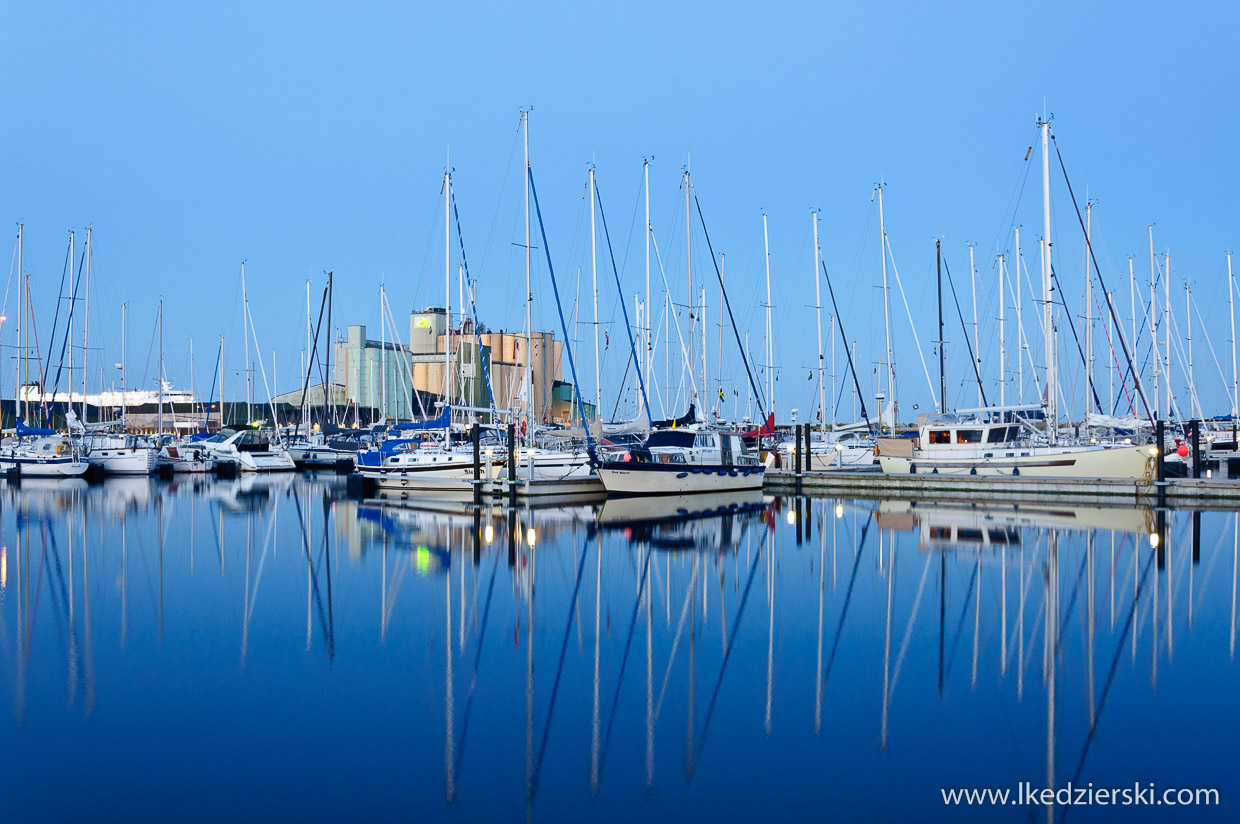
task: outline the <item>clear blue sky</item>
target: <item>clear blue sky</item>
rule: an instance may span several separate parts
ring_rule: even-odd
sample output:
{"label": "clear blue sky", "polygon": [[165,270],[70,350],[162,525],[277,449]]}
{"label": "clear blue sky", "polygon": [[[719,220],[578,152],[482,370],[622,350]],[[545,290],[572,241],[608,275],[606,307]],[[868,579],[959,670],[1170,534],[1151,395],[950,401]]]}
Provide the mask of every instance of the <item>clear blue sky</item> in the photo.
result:
{"label": "clear blue sky", "polygon": [[[1184,327],[1184,282],[1191,283],[1215,350],[1230,382],[1225,256],[1238,233],[1234,34],[1240,17],[1234,4],[712,4],[209,4],[9,4],[0,33],[0,226],[26,225],[25,267],[34,285],[40,335],[48,335],[69,229],[94,228],[96,250],[91,319],[94,364],[119,361],[119,303],[129,300],[129,358],[133,383],[155,375],[150,347],[157,299],[166,301],[168,373],[177,385],[189,384],[188,341],[194,338],[197,389],[205,395],[220,334],[225,335],[229,371],[242,368],[239,262],[246,259],[252,309],[270,380],[273,348],[279,392],[298,386],[307,278],[316,296],[328,268],[338,273],[334,320],[379,328],[377,288],[384,281],[404,336],[408,310],[442,302],[441,176],[449,150],[483,321],[496,328],[521,328],[519,106],[532,106],[532,158],[562,292],[571,302],[589,236],[583,191],[589,161],[596,165],[629,300],[644,278],[638,200],[642,157],[652,157],[652,218],[672,282],[684,290],[683,207],[677,181],[688,156],[717,251],[727,252],[732,302],[758,353],[763,333],[762,210],[769,214],[781,419],[795,406],[804,420],[813,402],[814,325],[810,211],[821,209],[823,249],[867,382],[882,341],[874,183],[885,179],[887,231],[936,387],[933,238],[940,237],[969,321],[967,242],[977,243],[983,362],[996,395],[994,255],[1011,245],[1009,227],[1022,224],[1027,265],[1036,273],[1041,222],[1036,148],[1020,201],[1015,200],[1044,99],[1078,195],[1096,199],[1096,252],[1127,319],[1127,255],[1136,255],[1139,280],[1149,279],[1145,226],[1154,223],[1156,249],[1172,255],[1174,304]],[[1056,170],[1055,259],[1070,304],[1079,314],[1083,287],[1080,231]],[[898,292],[891,291],[902,408],[931,403]],[[626,357],[614,286],[602,281],[602,320],[612,324],[603,384],[612,401]],[[948,325],[949,405],[972,405],[976,398],[958,324]],[[1226,392],[1194,316],[1197,379],[1206,413],[1227,411]],[[544,264],[537,267],[538,327],[558,328]],[[1081,408],[1079,366],[1067,355],[1060,363],[1073,411]],[[584,326],[578,364],[592,394],[592,355]],[[725,335],[725,382],[742,376]],[[706,279],[709,316],[716,318],[718,294]],[[709,373],[716,374],[716,330],[711,330]],[[9,286],[7,315],[15,318],[16,282]],[[0,386],[12,393],[11,362]],[[693,253],[707,263],[699,232]]]}

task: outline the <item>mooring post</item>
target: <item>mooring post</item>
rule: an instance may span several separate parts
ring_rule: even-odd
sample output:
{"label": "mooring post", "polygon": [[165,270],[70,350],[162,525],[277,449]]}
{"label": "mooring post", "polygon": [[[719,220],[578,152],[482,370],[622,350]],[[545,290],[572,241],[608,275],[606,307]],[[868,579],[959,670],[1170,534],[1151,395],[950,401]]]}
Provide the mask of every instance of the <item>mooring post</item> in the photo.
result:
{"label": "mooring post", "polygon": [[1164,456],[1165,422],[1161,419],[1155,422],[1156,456],[1156,481],[1161,485],[1165,480]]}
{"label": "mooring post", "polygon": [[482,494],[481,475],[480,434],[480,429],[479,425],[476,421],[472,424],[471,431],[471,436],[473,451],[473,498],[475,505],[480,503]]}
{"label": "mooring post", "polygon": [[516,428],[515,423],[508,423],[508,430],[507,444],[508,454],[508,480],[510,496],[510,503],[515,506],[516,494]]}
{"label": "mooring post", "polygon": [[1199,431],[1200,427],[1200,421],[1196,420],[1191,420],[1189,424],[1191,428],[1190,439],[1190,445],[1192,461],[1192,478],[1197,479],[1201,477],[1201,473],[1200,468],[1201,464],[1200,441]]}

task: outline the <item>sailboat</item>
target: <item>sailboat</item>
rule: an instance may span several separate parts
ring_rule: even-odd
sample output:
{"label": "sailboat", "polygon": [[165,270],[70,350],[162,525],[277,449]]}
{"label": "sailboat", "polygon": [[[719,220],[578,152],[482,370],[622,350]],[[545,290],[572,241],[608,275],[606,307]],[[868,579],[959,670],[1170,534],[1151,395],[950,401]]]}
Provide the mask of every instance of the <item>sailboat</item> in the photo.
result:
{"label": "sailboat", "polygon": [[[1050,231],[1049,121],[1039,118],[1042,152],[1044,253],[1042,260],[1046,374],[1045,405],[987,407],[950,414],[920,415],[917,439],[885,438],[878,439],[879,462],[883,472],[890,474],[935,474],[1033,477],[1037,478],[1144,479],[1152,478],[1154,453],[1147,447],[1129,444],[1061,443],[1058,428],[1056,380],[1056,343],[1054,334]],[[1038,438],[1028,436],[1020,423],[1039,416],[1045,421]]]}

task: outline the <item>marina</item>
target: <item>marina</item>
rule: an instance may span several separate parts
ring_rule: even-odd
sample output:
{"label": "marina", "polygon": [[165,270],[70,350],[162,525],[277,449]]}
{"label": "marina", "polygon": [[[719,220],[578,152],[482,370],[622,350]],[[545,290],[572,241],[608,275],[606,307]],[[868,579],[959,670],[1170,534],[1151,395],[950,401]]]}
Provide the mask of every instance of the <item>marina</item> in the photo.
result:
{"label": "marina", "polygon": [[[1240,684],[1236,659],[1237,516],[1227,511],[1077,504],[1023,505],[738,492],[680,507],[633,507],[634,498],[545,506],[424,500],[353,500],[336,474],[273,473],[226,479],[118,477],[96,482],[32,479],[0,488],[0,699],[6,807],[15,820],[226,816],[242,805],[253,815],[278,798],[281,812],[334,817],[536,820],[759,816],[810,818],[826,807],[849,819],[941,817],[940,787],[958,786],[961,764],[979,786],[1119,785],[1156,772],[1159,786],[1229,788],[1230,695]],[[74,793],[54,793],[61,767],[81,765]],[[1202,808],[1193,820],[1227,820],[1224,808]]]}

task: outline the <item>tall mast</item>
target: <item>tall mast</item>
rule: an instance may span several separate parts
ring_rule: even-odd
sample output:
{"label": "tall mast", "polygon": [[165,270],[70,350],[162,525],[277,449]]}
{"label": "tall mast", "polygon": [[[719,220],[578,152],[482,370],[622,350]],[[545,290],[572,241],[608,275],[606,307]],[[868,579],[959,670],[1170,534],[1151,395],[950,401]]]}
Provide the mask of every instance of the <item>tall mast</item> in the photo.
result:
{"label": "tall mast", "polygon": [[1042,265],[1043,269],[1043,321],[1046,370],[1047,424],[1048,441],[1053,445],[1057,443],[1058,411],[1056,370],[1057,372],[1054,322],[1051,255],[1053,250],[1051,238],[1050,211],[1049,132],[1049,121],[1038,119],[1042,135],[1043,243]]}
{"label": "tall mast", "polygon": [[765,308],[766,322],[766,361],[767,383],[767,399],[770,409],[774,414],[775,406],[773,383],[773,356],[772,333],[771,298],[769,241],[767,215],[763,211],[764,254],[766,285],[766,304]]}
{"label": "tall mast", "polygon": [[720,398],[717,417],[722,417],[723,411],[722,366],[723,357],[722,348],[724,313],[724,280],[726,272],[726,253],[721,253],[720,268],[720,276],[719,323],[718,330],[717,351],[719,355],[717,361],[718,366],[717,391],[716,397]]}
{"label": "tall mast", "polygon": [[944,326],[942,311],[942,275],[941,240],[936,238],[936,268],[938,299],[939,353],[940,379],[940,412],[945,412],[947,403],[945,375]]}
{"label": "tall mast", "polygon": [[815,285],[815,296],[817,351],[819,398],[819,426],[820,432],[825,432],[827,415],[824,376],[824,355],[822,339],[821,316],[821,297],[820,293],[821,277],[818,273],[820,254],[818,231],[819,215],[815,210],[812,214],[813,238],[813,274]]}
{"label": "tall mast", "polygon": [[[884,183],[880,183],[875,190],[878,201],[880,232],[880,255],[882,278],[883,308],[885,336],[885,357],[884,370],[886,374],[888,394],[887,401],[892,410],[892,422],[895,423],[896,405],[894,382],[894,368],[892,360],[886,258],[886,245],[883,195]],[[880,402],[879,415],[879,426],[881,431],[883,424],[883,410]]]}
{"label": "tall mast", "polygon": [[1192,337],[1192,322],[1191,285],[1186,282],[1184,286],[1185,290],[1186,319],[1187,327],[1187,346],[1188,372],[1187,379],[1189,390],[1189,396],[1190,412],[1197,405],[1197,396],[1195,384]]}
{"label": "tall mast", "polygon": [[[219,401],[219,429],[222,430],[224,426],[224,403],[223,399],[224,389],[224,371],[223,356],[224,336],[221,334],[219,348],[220,355],[218,359],[218,382],[220,394]],[[208,425],[209,423],[209,411],[208,413]]]}
{"label": "tall mast", "polygon": [[1005,391],[1006,385],[1005,362],[1006,358],[1005,341],[1005,292],[1006,268],[1004,255],[999,254],[999,311],[998,326],[1000,351],[999,366],[999,404],[1001,408],[1006,405]]}
{"label": "tall mast", "polygon": [[532,441],[533,431],[532,344],[532,301],[531,276],[529,190],[530,178],[529,142],[528,137],[528,111],[522,111],[525,178],[524,221],[524,254],[526,289],[526,316],[525,320],[526,330],[525,375],[524,386],[525,396],[526,438],[528,443]]}
{"label": "tall mast", "polygon": [[[595,367],[596,393],[595,407],[597,416],[601,410],[601,376],[598,301],[596,225],[595,218],[595,170],[592,164],[589,171],[590,223],[593,311],[594,362]],[[582,425],[589,426],[584,421]]]}
{"label": "tall mast", "polygon": [[245,362],[246,390],[246,425],[248,426],[252,419],[251,373],[249,353],[249,325],[248,298],[246,288],[244,261],[241,261],[241,276],[243,295],[243,326]]}
{"label": "tall mast", "polygon": [[1020,250],[1020,227],[1014,227],[1015,285],[1013,291],[1015,299],[1014,306],[1017,322],[1018,344],[1017,370],[1018,388],[1018,403],[1023,405],[1025,403],[1023,369],[1027,344],[1023,330],[1022,299],[1022,260]]}
{"label": "tall mast", "polygon": [[386,377],[387,373],[386,364],[387,358],[386,335],[386,317],[384,309],[385,303],[384,285],[381,283],[379,292],[380,298],[381,331],[380,386],[379,412],[380,418],[386,422],[385,407],[387,397],[386,386]]}
{"label": "tall mast", "polygon": [[450,411],[452,378],[451,373],[452,324],[451,305],[450,206],[451,171],[450,167],[445,170],[444,185],[444,208],[445,222],[444,226],[445,280],[445,341],[444,364],[444,398],[445,410]]}
{"label": "tall mast", "polygon": [[1085,253],[1084,257],[1085,269],[1085,347],[1086,372],[1085,391],[1085,422],[1088,424],[1092,407],[1092,392],[1094,384],[1094,372],[1092,297],[1092,279],[1090,269],[1092,203],[1087,200],[1085,211]]}
{"label": "tall mast", "polygon": [[17,389],[16,406],[18,418],[25,418],[26,392],[26,382],[22,367],[26,367],[26,276],[21,270],[21,222],[17,226]]}
{"label": "tall mast", "polygon": [[127,428],[127,376],[126,372],[127,368],[127,301],[122,306],[121,376],[121,400],[122,412],[121,419],[123,427]]}
{"label": "tall mast", "polygon": [[1171,323],[1170,278],[1171,270],[1169,254],[1165,254],[1163,275],[1164,291],[1164,367],[1166,402],[1166,412],[1169,417],[1172,413],[1172,403],[1173,395],[1172,391],[1171,348]]}
{"label": "tall mast", "polygon": [[[1137,329],[1135,287],[1134,263],[1133,256],[1128,255],[1130,290],[1131,326],[1131,335],[1132,346],[1135,351],[1136,343],[1136,333]],[[1134,375],[1134,383],[1139,382],[1139,369],[1138,375]]]}
{"label": "tall mast", "polygon": [[87,403],[86,396],[88,388],[88,359],[90,290],[92,246],[92,229],[88,228],[86,241],[83,253],[85,257],[85,288],[83,332],[82,385],[82,421],[85,425],[87,418]]}
{"label": "tall mast", "polygon": [[700,289],[701,300],[700,305],[700,321],[702,344],[702,381],[701,388],[702,398],[701,403],[703,410],[703,419],[706,420],[705,413],[707,401],[706,395],[707,389],[707,335],[708,329],[706,321],[707,315],[706,291],[703,285]]}
{"label": "tall mast", "polygon": [[[975,366],[980,377],[981,371],[980,343],[976,288],[976,270],[974,258],[974,246],[971,242],[968,246],[969,251],[971,284],[971,292],[973,315],[973,324],[974,334],[973,339]],[[979,378],[978,391],[978,406],[983,406],[982,384]]]}
{"label": "tall mast", "polygon": [[1229,299],[1229,312],[1231,331],[1232,359],[1233,386],[1232,397],[1232,408],[1233,428],[1238,415],[1238,390],[1240,386],[1237,379],[1237,364],[1234,305],[1235,285],[1230,252],[1226,254],[1227,260]]}
{"label": "tall mast", "polygon": [[1160,411],[1161,395],[1160,382],[1161,384],[1162,361],[1159,351],[1158,333],[1159,329],[1159,317],[1157,309],[1156,288],[1156,263],[1152,235],[1152,224],[1147,224],[1147,234],[1149,246],[1150,274],[1150,295],[1149,312],[1152,335],[1152,351],[1154,363],[1154,416],[1157,420]]}
{"label": "tall mast", "polygon": [[158,318],[159,340],[157,390],[157,426],[159,435],[163,435],[163,410],[162,406],[163,396],[163,381],[164,377],[163,362],[163,325],[162,298],[158,304]]}
{"label": "tall mast", "polygon": [[325,426],[329,421],[334,425],[334,410],[331,406],[331,388],[333,384],[331,365],[332,343],[331,339],[332,327],[333,281],[334,270],[327,272],[327,325],[328,339],[325,347],[324,390],[324,408],[323,421]]}
{"label": "tall mast", "polygon": [[643,159],[643,180],[645,215],[645,283],[646,305],[645,318],[645,355],[644,359],[645,383],[649,386],[651,375],[651,365],[653,354],[653,346],[651,320],[650,255],[651,232],[649,202],[649,159]]}
{"label": "tall mast", "polygon": [[[71,228],[69,242],[69,263],[68,280],[69,308],[66,331],[66,340],[70,343],[67,347],[69,356],[68,373],[68,382],[69,390],[67,394],[66,411],[72,410],[72,392],[74,384],[74,357],[72,344],[73,336],[73,316],[76,303],[74,292],[74,268],[75,232]],[[54,394],[51,401],[55,402]]]}
{"label": "tall mast", "polygon": [[[685,195],[686,260],[687,264],[687,290],[686,297],[689,310],[688,329],[688,356],[686,366],[691,379],[693,370],[694,356],[693,348],[694,344],[693,328],[694,324],[694,296],[692,286],[692,257],[690,207],[690,198],[691,178],[688,165],[686,165],[683,180]],[[705,399],[696,399],[699,407]]]}

